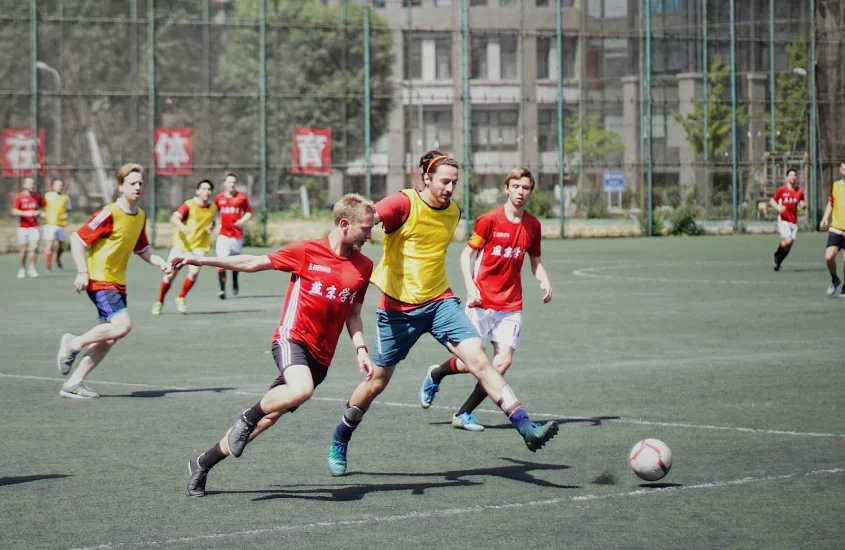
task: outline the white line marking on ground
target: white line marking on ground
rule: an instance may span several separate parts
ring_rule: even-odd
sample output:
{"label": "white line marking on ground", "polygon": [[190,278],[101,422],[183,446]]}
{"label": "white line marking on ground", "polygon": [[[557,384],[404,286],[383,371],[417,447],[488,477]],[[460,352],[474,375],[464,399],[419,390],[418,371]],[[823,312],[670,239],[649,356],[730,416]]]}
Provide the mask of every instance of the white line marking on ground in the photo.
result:
{"label": "white line marking on ground", "polygon": [[643,488],[634,491],[584,495],[513,503],[478,505],[470,507],[445,510],[435,510],[396,515],[366,517],[358,520],[336,521],[329,521],[292,525],[281,525],[273,527],[214,534],[180,537],[168,539],[125,543],[108,543],[97,546],[78,548],[72,550],[108,550],[118,548],[136,548],[148,546],[161,547],[165,545],[217,540],[268,534],[277,534],[326,528],[365,526],[374,524],[443,517],[452,517],[463,514],[554,505],[564,503],[572,503],[670,493],[683,491],[720,488],[746,485],[757,483],[782,481],[824,475],[839,474],[845,472],[844,468],[833,468],[807,472],[759,477],[747,477],[731,480],[669,487]]}
{"label": "white line marking on ground", "polygon": [[[746,433],[753,433],[810,437],[845,438],[845,434],[814,432],[801,432],[795,431],[710,425],[701,425],[685,423],[678,423],[629,418],[606,418],[583,416],[570,416],[557,413],[535,412],[531,414],[536,418],[542,417],[566,420],[588,422],[595,421],[642,425],[648,425],[672,428],[698,429],[718,431],[734,431]],[[97,380],[97,384],[165,390],[184,391],[194,391],[199,388],[194,388],[108,381]],[[0,373],[0,377],[55,382],[61,382],[66,379],[60,378]],[[382,401],[377,400],[373,403],[381,406],[418,409],[419,404]],[[263,396],[266,392],[253,392],[234,390],[224,390],[217,393],[251,396]],[[346,403],[348,399],[324,397],[312,397],[311,401],[318,401],[336,403]],[[432,405],[429,409],[436,410],[441,410],[453,412],[454,406]],[[478,408],[475,412],[479,413],[502,414],[500,410]]]}
{"label": "white line marking on ground", "polygon": [[654,282],[671,283],[694,284],[724,284],[747,285],[785,285],[793,287],[796,286],[824,286],[808,282],[803,285],[796,281],[738,280],[706,279],[689,279],[658,277],[648,277],[617,275],[606,275],[595,273],[597,271],[603,271],[615,269],[649,267],[649,265],[643,264],[617,264],[613,265],[577,269],[572,272],[574,275],[587,278],[591,278],[613,280],[620,280],[638,282]]}

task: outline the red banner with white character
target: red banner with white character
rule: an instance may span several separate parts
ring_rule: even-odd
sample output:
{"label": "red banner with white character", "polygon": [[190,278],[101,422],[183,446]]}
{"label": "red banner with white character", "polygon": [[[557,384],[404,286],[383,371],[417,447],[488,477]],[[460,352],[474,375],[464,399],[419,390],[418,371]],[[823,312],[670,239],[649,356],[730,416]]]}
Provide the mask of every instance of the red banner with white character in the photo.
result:
{"label": "red banner with white character", "polygon": [[326,175],[331,173],[331,130],[318,128],[296,128],[293,133],[292,140],[292,173],[299,174],[309,174]]}
{"label": "red banner with white character", "polygon": [[45,160],[45,151],[44,146],[45,132],[42,128],[38,130],[37,148],[34,142],[31,129],[7,129],[2,130],[2,175],[8,177],[28,177],[33,175],[36,161],[39,167],[38,174],[43,176],[43,167]]}
{"label": "red banner with white character", "polygon": [[154,150],[156,175],[188,175],[192,174],[193,149],[191,128],[156,128],[154,138]]}

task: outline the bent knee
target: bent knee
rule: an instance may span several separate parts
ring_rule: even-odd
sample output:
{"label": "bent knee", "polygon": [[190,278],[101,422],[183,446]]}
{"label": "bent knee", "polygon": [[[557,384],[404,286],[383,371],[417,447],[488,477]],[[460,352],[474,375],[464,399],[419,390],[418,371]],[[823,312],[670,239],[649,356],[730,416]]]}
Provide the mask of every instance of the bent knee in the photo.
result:
{"label": "bent knee", "polygon": [[313,388],[291,388],[294,390],[291,398],[292,406],[298,406],[306,402],[312,397],[313,393]]}

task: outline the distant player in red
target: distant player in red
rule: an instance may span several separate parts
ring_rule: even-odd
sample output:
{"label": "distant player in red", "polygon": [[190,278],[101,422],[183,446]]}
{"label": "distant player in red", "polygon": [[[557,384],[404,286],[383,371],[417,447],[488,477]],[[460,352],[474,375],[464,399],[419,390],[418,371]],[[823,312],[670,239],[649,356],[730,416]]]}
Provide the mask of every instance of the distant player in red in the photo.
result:
{"label": "distant player in red", "polygon": [[[22,191],[15,196],[11,211],[12,215],[19,218],[17,232],[17,243],[19,247],[20,265],[17,276],[20,280],[28,276],[34,278],[39,276],[35,268],[38,243],[40,239],[39,224],[39,217],[42,213],[45,205],[43,198],[35,190],[35,179],[28,177],[23,180]],[[30,257],[27,265],[27,253]]]}
{"label": "distant player in red", "polygon": [[770,201],[774,208],[778,213],[778,229],[781,239],[779,246],[773,255],[772,265],[775,271],[780,271],[781,265],[789,253],[797,235],[797,212],[799,208],[805,208],[804,190],[797,186],[798,173],[795,169],[790,168],[787,172],[786,183],[777,189]]}
{"label": "distant player in red", "polygon": [[374,368],[364,340],[361,310],[373,267],[372,261],[360,252],[360,247],[370,238],[375,216],[374,205],[358,195],[350,194],[343,197],[334,207],[335,228],[323,239],[296,243],[266,256],[239,255],[225,258],[187,257],[174,260],[173,267],[178,269],[184,265],[209,265],[236,271],[256,272],[273,269],[292,273],[280,322],[274,333],[272,351],[280,374],[259,402],[241,412],[233,427],[210,449],[202,454],[192,456],[189,461],[190,478],[186,494],[195,497],[204,497],[208,471],[229,454],[239,458],[248,442],[275,423],[281,415],[291,412],[311,398],[315,388],[324,380],[335,352],[339,337],[345,325],[355,348],[359,368],[370,380]]}
{"label": "distant player in red", "polygon": [[[472,235],[459,260],[467,289],[466,313],[484,342],[492,341],[494,354],[492,365],[503,375],[511,365],[521,329],[523,304],[521,272],[525,255],[529,256],[532,272],[540,284],[544,304],[552,300],[552,285],[541,262],[541,226],[539,220],[525,210],[525,205],[536,184],[529,170],[518,167],[507,175],[504,185],[507,202],[479,217]],[[475,389],[452,419],[453,427],[470,431],[480,431],[484,429],[472,413],[486,398],[488,393],[477,383]],[[467,367],[455,356],[441,365],[432,365],[427,376],[437,385],[446,375],[469,372]]]}
{"label": "distant player in red", "polygon": [[[243,243],[244,227],[252,215],[248,197],[243,193],[237,191],[238,176],[232,172],[228,172],[224,177],[224,191],[217,195],[215,201],[220,219],[220,230],[216,242],[216,257],[224,257],[241,254]],[[218,275],[220,287],[219,297],[224,300],[226,296],[226,269],[218,268]],[[233,294],[237,296],[239,292],[238,271],[233,271],[232,278]]]}

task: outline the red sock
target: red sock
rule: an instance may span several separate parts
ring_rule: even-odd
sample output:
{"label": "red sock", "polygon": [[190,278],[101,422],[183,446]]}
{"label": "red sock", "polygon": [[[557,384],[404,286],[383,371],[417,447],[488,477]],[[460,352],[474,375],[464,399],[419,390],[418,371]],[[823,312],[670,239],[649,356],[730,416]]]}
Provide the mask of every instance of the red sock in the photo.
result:
{"label": "red sock", "polygon": [[455,374],[458,373],[458,369],[457,364],[458,358],[454,356],[450,358],[449,362],[449,366],[451,373]]}
{"label": "red sock", "polygon": [[52,264],[52,252],[48,250],[48,251],[45,252],[45,257],[46,265],[47,269],[50,269]]}
{"label": "red sock", "polygon": [[179,295],[180,298],[184,298],[194,284],[194,279],[189,276],[184,280],[181,291]]}
{"label": "red sock", "polygon": [[160,291],[158,299],[159,302],[163,302],[166,295],[171,286],[171,283],[169,282],[162,281],[160,289]]}

